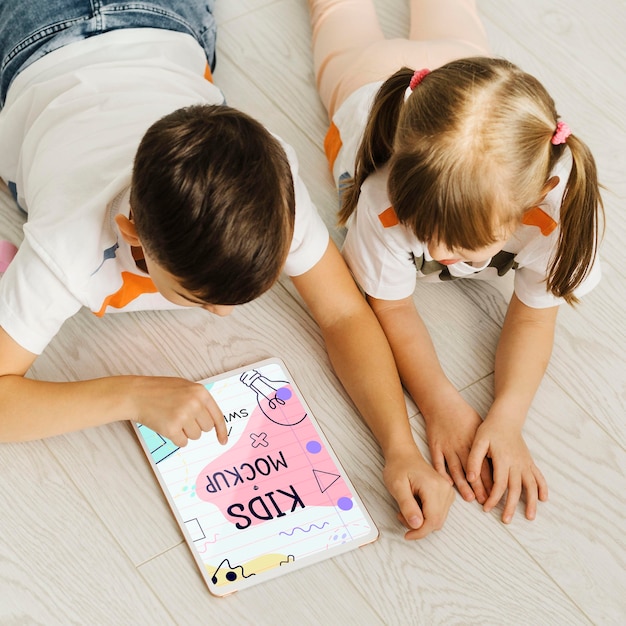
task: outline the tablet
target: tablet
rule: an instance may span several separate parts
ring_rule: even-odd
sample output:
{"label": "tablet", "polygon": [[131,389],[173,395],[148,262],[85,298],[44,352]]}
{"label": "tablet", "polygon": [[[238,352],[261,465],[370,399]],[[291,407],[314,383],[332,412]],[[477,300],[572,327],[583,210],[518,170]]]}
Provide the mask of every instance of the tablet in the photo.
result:
{"label": "tablet", "polygon": [[218,442],[214,430],[180,448],[140,423],[133,425],[211,594],[222,596],[340,554],[373,541],[379,536],[377,529],[282,361],[275,357],[201,381],[210,392],[225,416],[229,435],[228,443],[223,446]]}

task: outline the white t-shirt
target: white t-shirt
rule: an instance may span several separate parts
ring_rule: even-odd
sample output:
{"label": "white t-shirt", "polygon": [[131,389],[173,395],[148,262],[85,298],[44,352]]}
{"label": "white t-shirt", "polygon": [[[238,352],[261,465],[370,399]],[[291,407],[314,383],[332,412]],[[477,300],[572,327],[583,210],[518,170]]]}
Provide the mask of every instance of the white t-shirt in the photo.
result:
{"label": "white t-shirt", "polygon": [[[514,290],[519,299],[529,307],[544,308],[561,304],[563,300],[554,296],[547,290],[546,281],[550,264],[558,245],[560,209],[572,162],[571,152],[567,148],[550,175],[559,177],[559,184],[549,192],[541,204],[527,212],[521,225],[506,243],[502,251],[479,267],[461,262],[447,266],[432,259],[426,245],[418,240],[411,230],[398,222],[387,194],[388,167],[384,167],[368,177],[362,186],[357,209],[350,219],[342,253],[361,288],[368,294],[379,299],[397,300],[410,296],[415,288],[416,279],[436,282],[466,277],[489,279],[496,279],[511,269],[515,269]],[[353,176],[355,156],[374,96],[382,83],[378,82],[367,85],[353,93],[342,105],[333,118],[337,150],[332,169],[339,187],[343,179]],[[597,258],[586,278],[576,290],[575,295],[580,298],[595,287],[601,278],[600,262]]]}
{"label": "white t-shirt", "polygon": [[[179,308],[158,294],[149,276],[137,268],[129,247],[122,239],[114,219],[118,213],[129,215],[129,187],[134,156],[143,134],[157,120],[176,109],[198,103],[224,104],[222,92],[204,77],[207,61],[199,44],[187,34],[147,28],[118,30],[77,42],[46,55],[19,74],[11,86],[0,120],[0,175],[17,193],[17,203],[29,213],[22,245],[0,282],[0,325],[20,346],[39,355],[68,318],[84,305],[99,316],[110,311]],[[293,149],[283,143],[292,167],[296,196],[295,232],[284,271],[292,276],[304,273],[318,262],[328,245],[328,233],[297,173],[297,161]]]}

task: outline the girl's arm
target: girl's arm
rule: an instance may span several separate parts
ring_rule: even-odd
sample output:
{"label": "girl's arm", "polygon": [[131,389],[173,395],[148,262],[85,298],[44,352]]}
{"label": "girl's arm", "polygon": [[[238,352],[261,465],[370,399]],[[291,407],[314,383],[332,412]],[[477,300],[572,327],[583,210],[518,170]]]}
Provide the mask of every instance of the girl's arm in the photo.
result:
{"label": "girl's arm", "polygon": [[389,341],[402,382],[418,406],[425,420],[428,440],[434,467],[443,476],[448,477],[445,466],[463,498],[470,502],[475,496],[481,504],[486,501],[491,482],[490,470],[487,462],[479,465],[478,478],[471,487],[466,480],[465,472],[468,456],[476,431],[482,422],[481,417],[462,397],[443,372],[427,329],[417,310],[411,297],[395,301],[382,300],[369,297],[369,301]]}
{"label": "girl's arm", "polygon": [[491,457],[494,469],[494,483],[489,497],[484,505],[485,512],[491,510],[500,500],[508,488],[508,492],[502,518],[505,523],[510,522],[521,495],[525,491],[527,519],[534,519],[538,500],[547,501],[548,493],[546,481],[534,462],[522,437],[522,428],[533,398],[546,370],[551,354],[558,307],[535,309],[525,306],[514,293],[511,299],[496,352],[494,402],[487,416],[477,432],[468,461],[468,480],[473,480],[486,457]]}
{"label": "girl's arm", "polygon": [[[384,477],[387,488],[399,505],[401,521],[410,529],[404,536],[408,539],[419,539],[442,526],[455,496],[450,484],[435,472],[423,458],[414,441],[410,427],[404,397],[391,351],[380,326],[370,308],[356,286],[337,248],[331,240],[323,258],[309,271],[292,279],[320,327],[335,371],[380,445],[385,459]],[[421,501],[421,510],[416,498]]]}

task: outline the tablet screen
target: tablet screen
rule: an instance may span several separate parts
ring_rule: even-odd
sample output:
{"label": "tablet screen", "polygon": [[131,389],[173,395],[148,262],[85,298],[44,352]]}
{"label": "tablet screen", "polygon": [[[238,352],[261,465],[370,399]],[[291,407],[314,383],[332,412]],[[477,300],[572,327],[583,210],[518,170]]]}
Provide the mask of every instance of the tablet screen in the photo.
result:
{"label": "tablet screen", "polygon": [[363,545],[377,539],[378,531],[284,365],[279,359],[269,359],[200,382],[210,391],[224,415],[229,433],[228,444],[221,446],[213,430],[181,448],[143,425],[135,425],[140,440],[211,592],[217,595],[224,595]]}

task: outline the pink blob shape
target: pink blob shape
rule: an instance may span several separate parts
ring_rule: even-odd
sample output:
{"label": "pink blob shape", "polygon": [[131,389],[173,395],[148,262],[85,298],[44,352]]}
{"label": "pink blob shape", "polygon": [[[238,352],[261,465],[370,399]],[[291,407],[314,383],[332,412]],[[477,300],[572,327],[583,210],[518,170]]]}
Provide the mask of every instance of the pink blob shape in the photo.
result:
{"label": "pink blob shape", "polygon": [[[309,442],[319,440],[319,436],[308,416],[295,425],[281,424],[268,418],[265,412],[270,410],[266,401],[262,401],[260,408],[254,410],[248,419],[245,429],[234,446],[203,469],[196,479],[196,492],[198,497],[217,506],[226,519],[242,527],[246,527],[283,516],[309,506],[334,506],[342,499],[352,501],[351,494],[327,450],[322,446],[316,455],[307,454],[306,449]],[[281,408],[283,418],[288,422],[291,416],[306,414],[296,395],[290,390],[290,397]],[[267,447],[251,447],[251,434],[266,433]]]}

